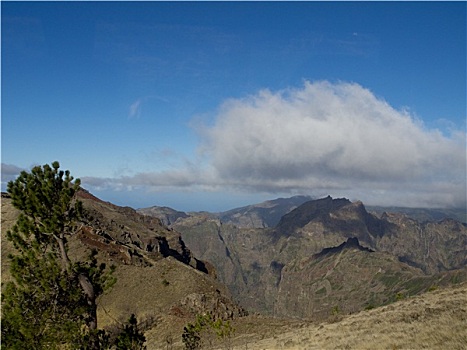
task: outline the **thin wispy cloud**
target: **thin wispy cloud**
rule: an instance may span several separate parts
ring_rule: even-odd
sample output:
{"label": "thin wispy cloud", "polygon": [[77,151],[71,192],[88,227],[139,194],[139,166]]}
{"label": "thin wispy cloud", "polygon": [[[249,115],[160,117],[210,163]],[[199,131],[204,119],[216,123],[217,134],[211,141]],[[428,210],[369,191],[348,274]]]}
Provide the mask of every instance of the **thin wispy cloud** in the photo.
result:
{"label": "thin wispy cloud", "polygon": [[140,118],[142,99],[140,98],[130,105],[129,110],[128,118],[131,119]]}
{"label": "thin wispy cloud", "polygon": [[152,95],[147,95],[149,96],[144,96],[139,98],[132,103],[129,108],[128,118],[131,119],[138,119],[140,118],[142,113],[143,103],[149,103],[155,101],[166,103],[170,102],[169,101],[168,99],[162,96]]}
{"label": "thin wispy cloud", "polygon": [[[137,186],[155,190],[166,188],[185,190],[191,188],[214,190],[222,188],[233,188],[251,192],[282,193],[286,192],[327,193],[350,196],[375,203],[393,205],[465,206],[466,180],[465,131],[454,130],[447,137],[438,130],[427,128],[407,110],[398,110],[360,85],[354,83],[321,81],[317,82],[305,82],[301,88],[291,88],[276,92],[264,90],[242,99],[231,99],[222,104],[212,125],[197,128],[201,140],[199,149],[204,161],[201,166],[195,159],[176,169],[161,172],[141,173],[134,176],[103,180],[100,185],[120,187]],[[89,179],[87,183],[91,183],[97,179]]]}

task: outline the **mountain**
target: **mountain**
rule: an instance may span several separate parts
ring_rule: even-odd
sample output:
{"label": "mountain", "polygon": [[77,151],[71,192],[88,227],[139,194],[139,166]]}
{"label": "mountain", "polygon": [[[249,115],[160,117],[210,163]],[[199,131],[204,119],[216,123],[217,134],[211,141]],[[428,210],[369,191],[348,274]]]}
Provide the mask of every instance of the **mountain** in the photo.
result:
{"label": "mountain", "polygon": [[[219,280],[225,283],[237,301],[248,310],[270,315],[307,318],[325,318],[335,306],[348,313],[368,307],[383,305],[392,301],[398,295],[413,295],[424,291],[435,285],[466,280],[467,226],[449,218],[439,222],[420,222],[398,213],[386,213],[380,217],[367,212],[363,203],[328,197],[306,202],[283,216],[275,227],[261,228],[244,228],[229,224],[209,215],[191,217],[178,220],[172,227],[181,234],[185,242],[200,259],[209,261],[217,268]],[[345,247],[337,253],[332,253],[336,247]]]}
{"label": "mountain", "polygon": [[172,208],[155,206],[147,208],[137,209],[138,213],[159,218],[165,225],[170,226],[175,224],[178,219],[185,219],[189,217],[194,217],[199,216],[203,217],[208,216],[215,219],[219,219],[223,223],[232,225],[243,228],[255,228],[274,227],[280,220],[283,216],[312,198],[308,196],[295,196],[288,198],[280,198],[229,210],[224,212],[215,213],[199,212],[193,212],[187,213],[178,211]]}
{"label": "mountain", "polygon": [[440,208],[419,208],[397,207],[366,206],[368,211],[375,214],[379,216],[386,212],[395,213],[400,213],[404,214],[409,217],[418,221],[423,222],[429,221],[434,222],[440,221],[444,219],[453,219],[463,223],[467,223],[467,208],[452,208],[448,209]]}
{"label": "mountain", "polygon": [[[139,213],[159,218],[165,226],[171,226],[180,218],[184,219],[191,216],[206,215],[219,219],[225,224],[231,224],[243,228],[256,228],[275,227],[283,217],[294,209],[306,202],[312,201],[313,197],[302,195],[285,198],[279,198],[237,208],[222,212],[215,213],[201,212],[183,212],[168,207],[154,206],[146,208],[136,209]],[[399,207],[366,206],[368,212],[379,217],[385,213],[400,213],[420,222],[436,222],[446,219],[452,219],[463,223],[467,223],[467,212],[465,208],[452,208],[448,209],[438,208],[421,208]]]}
{"label": "mountain", "polygon": [[[127,320],[132,313],[136,315],[146,333],[148,349],[158,349],[167,347],[166,339],[180,339],[184,326],[195,319],[196,315],[208,312],[223,319],[231,319],[246,315],[245,311],[234,302],[225,286],[217,280],[215,270],[212,265],[197,258],[193,254],[186,246],[179,233],[164,226],[159,219],[139,214],[132,208],[117,206],[111,203],[102,201],[86,191],[80,190],[78,197],[82,201],[86,216],[85,223],[81,230],[69,238],[69,256],[73,260],[88,256],[92,249],[97,249],[98,262],[117,266],[114,275],[117,281],[109,291],[100,296],[98,303],[99,327],[113,327]],[[11,199],[2,195],[2,225],[1,229],[2,239],[2,282],[9,281],[9,254],[14,252],[12,245],[6,238],[6,232],[14,225],[19,213],[11,204]]]}
{"label": "mountain", "polygon": [[247,227],[251,228],[274,227],[280,220],[283,216],[304,203],[311,200],[312,198],[308,196],[295,196],[288,198],[280,198],[238,208],[223,212],[216,215],[224,224],[229,224],[244,228]]}
{"label": "mountain", "polygon": [[380,218],[367,212],[362,202],[352,203],[345,199],[334,199],[328,197],[306,203],[285,216],[275,229],[274,234],[278,237],[290,237],[289,241],[298,240],[303,244],[309,241],[317,249],[323,249],[327,247],[339,245],[348,238],[355,237],[364,245],[376,251],[387,252],[412,265],[420,268],[427,273],[433,273],[461,268],[467,265],[467,226],[453,219],[445,219],[439,222],[425,222],[421,223],[400,213],[384,213]]}
{"label": "mountain", "polygon": [[[169,228],[158,218],[142,215],[133,209],[102,201],[85,190],[78,192],[87,214],[86,225],[68,241],[70,258],[79,258],[89,254],[91,249],[97,249],[99,262],[116,265],[116,285],[98,299],[100,327],[113,327],[135,313],[145,333],[148,349],[183,349],[181,337],[184,327],[198,315],[209,312],[221,318],[230,320],[236,331],[234,336],[220,342],[211,337],[207,341],[215,348],[257,349],[262,348],[333,348],[348,345],[357,348],[405,348],[414,339],[427,347],[444,347],[461,348],[467,339],[465,332],[467,283],[466,254],[466,226],[454,220],[446,219],[439,222],[419,222],[399,213],[372,214],[367,211],[363,203],[329,197],[305,202],[293,208],[286,205],[282,216],[274,226],[260,228],[244,227],[209,213],[173,213],[170,209],[164,212],[171,223]],[[2,196],[2,283],[9,280],[7,255],[13,251],[10,242],[5,239],[6,231],[12,227],[18,215],[9,198]],[[245,308],[256,313],[246,316]],[[256,209],[243,210],[247,216]],[[236,216],[237,223],[243,220]]]}
{"label": "mountain", "polygon": [[153,206],[153,207],[138,209],[137,212],[144,215],[155,217],[159,218],[164,226],[169,226],[176,222],[180,218],[186,218],[190,216],[187,213],[175,210],[169,207],[165,207]]}
{"label": "mountain", "polygon": [[300,318],[327,319],[329,315],[337,313],[348,314],[388,304],[405,297],[419,294],[434,286],[445,285],[457,279],[467,280],[467,269],[452,272],[435,274],[427,276],[420,270],[399,261],[395,256],[382,252],[377,252],[361,246],[356,238],[351,238],[337,247],[327,248],[313,256],[295,260],[291,263],[285,265],[281,273],[275,305],[274,314],[281,316],[292,314]]}

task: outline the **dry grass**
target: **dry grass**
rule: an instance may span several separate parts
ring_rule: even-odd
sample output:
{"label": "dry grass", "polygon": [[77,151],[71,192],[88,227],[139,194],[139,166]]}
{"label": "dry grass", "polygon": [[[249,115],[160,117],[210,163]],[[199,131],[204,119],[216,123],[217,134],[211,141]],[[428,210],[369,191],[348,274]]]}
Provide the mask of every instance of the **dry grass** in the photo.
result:
{"label": "dry grass", "polygon": [[249,343],[244,338],[244,343],[240,345],[237,338],[235,349],[392,349],[467,349],[467,283],[463,285],[430,292],[420,296],[414,297],[383,307],[348,316],[338,322],[332,323],[312,324],[295,326],[294,330],[281,332],[261,340],[259,334],[251,335]]}
{"label": "dry grass", "polygon": [[11,204],[11,199],[1,197],[1,201],[1,282],[4,283],[9,282],[11,279],[9,271],[10,267],[10,263],[8,257],[8,255],[14,251],[13,244],[6,239],[6,231],[11,230],[17,219],[19,215],[19,211],[14,208]]}
{"label": "dry grass", "polygon": [[[329,322],[319,323],[306,322],[297,320],[277,319],[258,316],[250,316],[237,319],[233,324],[236,331],[232,339],[202,348],[205,349],[269,350],[280,349],[314,350],[329,349],[391,349],[425,349],[456,350],[467,349],[467,283],[463,285],[441,289],[403,300],[387,306],[343,317],[334,317]],[[178,329],[183,326],[178,318],[166,319],[157,326],[146,332],[148,349],[184,349],[180,334],[172,333],[169,344],[165,340],[168,333],[166,328],[170,326],[171,322],[178,322]]]}

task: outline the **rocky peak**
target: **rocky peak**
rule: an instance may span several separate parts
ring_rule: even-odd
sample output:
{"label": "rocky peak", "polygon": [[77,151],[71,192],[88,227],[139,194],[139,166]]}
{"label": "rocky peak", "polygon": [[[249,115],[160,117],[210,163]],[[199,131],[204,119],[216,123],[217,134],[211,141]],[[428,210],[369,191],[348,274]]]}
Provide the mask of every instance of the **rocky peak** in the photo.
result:
{"label": "rocky peak", "polygon": [[316,200],[309,201],[301,205],[289,213],[283,216],[276,228],[282,234],[289,235],[299,228],[303,227],[313,220],[322,220],[327,221],[332,213],[345,206],[352,204],[348,199],[344,198],[334,199],[329,195],[328,197]]}

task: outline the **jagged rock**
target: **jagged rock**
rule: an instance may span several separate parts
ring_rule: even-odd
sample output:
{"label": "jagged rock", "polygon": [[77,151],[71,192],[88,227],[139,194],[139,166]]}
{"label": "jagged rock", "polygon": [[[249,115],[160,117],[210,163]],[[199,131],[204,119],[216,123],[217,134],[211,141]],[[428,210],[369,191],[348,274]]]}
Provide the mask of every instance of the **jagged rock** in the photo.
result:
{"label": "jagged rock", "polygon": [[209,294],[193,293],[185,297],[179,304],[177,309],[181,308],[185,310],[185,312],[192,315],[205,314],[210,314],[215,319],[222,319],[224,320],[233,319],[237,317],[247,316],[248,314],[243,308],[239,307],[230,300],[221,295],[220,291],[216,291],[216,293]]}

